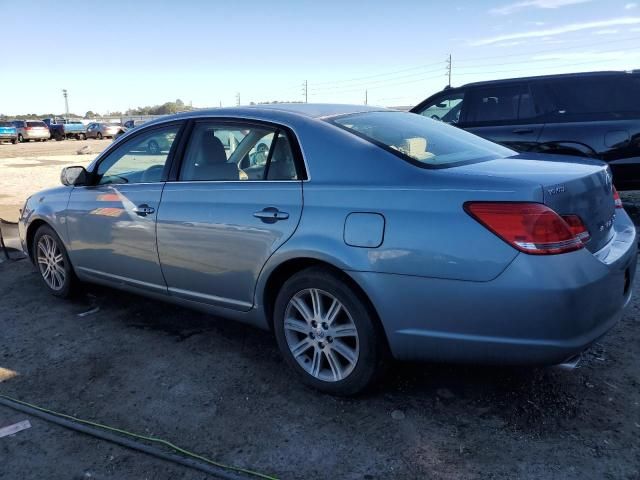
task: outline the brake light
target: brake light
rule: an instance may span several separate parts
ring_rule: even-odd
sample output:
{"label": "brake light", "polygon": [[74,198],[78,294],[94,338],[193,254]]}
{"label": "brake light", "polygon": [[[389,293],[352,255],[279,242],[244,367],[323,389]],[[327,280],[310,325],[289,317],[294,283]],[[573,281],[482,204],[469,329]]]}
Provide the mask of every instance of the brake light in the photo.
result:
{"label": "brake light", "polygon": [[619,194],[617,190],[614,185],[613,190],[613,197],[615,205],[615,208],[623,208],[623,205]]}
{"label": "brake light", "polygon": [[538,203],[492,202],[467,202],[464,206],[465,210],[476,220],[506,242],[518,250],[527,254],[544,255],[565,253],[583,248],[585,243],[589,238],[589,233],[579,217],[575,215],[569,215],[562,217],[549,207]]}

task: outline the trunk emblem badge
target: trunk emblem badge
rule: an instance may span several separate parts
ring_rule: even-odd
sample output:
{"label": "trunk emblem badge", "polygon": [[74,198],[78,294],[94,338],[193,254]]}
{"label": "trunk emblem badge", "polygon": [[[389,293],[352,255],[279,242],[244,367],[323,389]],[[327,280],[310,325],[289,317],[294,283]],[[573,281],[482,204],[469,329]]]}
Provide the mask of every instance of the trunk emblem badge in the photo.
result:
{"label": "trunk emblem badge", "polygon": [[565,185],[558,185],[547,190],[549,194],[553,196],[558,194],[563,193],[567,190],[566,189]]}

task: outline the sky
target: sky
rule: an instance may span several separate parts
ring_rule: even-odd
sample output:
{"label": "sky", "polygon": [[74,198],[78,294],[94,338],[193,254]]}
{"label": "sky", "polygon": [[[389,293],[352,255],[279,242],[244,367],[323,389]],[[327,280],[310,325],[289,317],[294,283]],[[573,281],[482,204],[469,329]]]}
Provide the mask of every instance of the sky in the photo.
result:
{"label": "sky", "polygon": [[2,42],[11,41],[12,56],[0,62],[0,114],[10,115],[64,111],[63,88],[68,90],[70,111],[82,115],[89,110],[103,114],[180,99],[197,107],[235,106],[239,93],[241,103],[304,100],[303,83],[308,82],[308,102],[365,103],[388,106],[413,105],[447,85],[447,57],[452,56],[452,86],[483,80],[567,72],[640,69],[640,0],[368,0],[244,0],[240,1],[198,0],[109,0],[105,2],[33,0],[26,2],[0,0]]}

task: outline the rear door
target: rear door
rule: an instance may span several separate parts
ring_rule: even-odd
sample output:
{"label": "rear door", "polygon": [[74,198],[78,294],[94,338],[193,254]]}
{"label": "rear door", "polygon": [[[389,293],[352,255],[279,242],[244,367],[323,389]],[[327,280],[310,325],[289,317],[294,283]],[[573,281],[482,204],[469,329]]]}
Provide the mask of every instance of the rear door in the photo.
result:
{"label": "rear door", "polygon": [[258,276],[267,260],[295,231],[302,212],[302,180],[305,174],[301,164],[300,151],[291,132],[275,127],[251,123],[232,123],[213,120],[195,122],[176,180],[166,183],[158,216],[157,233],[159,257],[170,294],[193,301],[244,311],[252,308],[254,291]]}
{"label": "rear door", "polygon": [[[72,190],[68,206],[66,220],[70,242],[70,254],[72,262],[80,275],[131,286],[155,292],[166,293],[166,286],[161,272],[156,244],[156,219],[165,180],[182,121],[144,130],[122,142],[103,157],[94,169],[95,180],[92,185],[76,187]],[[160,149],[150,148],[154,145],[161,145]]]}
{"label": "rear door", "polygon": [[538,140],[543,127],[543,117],[537,109],[527,83],[511,83],[509,84],[497,84],[473,87],[467,92],[461,120],[459,126],[484,138],[520,151],[530,151],[536,149]]}

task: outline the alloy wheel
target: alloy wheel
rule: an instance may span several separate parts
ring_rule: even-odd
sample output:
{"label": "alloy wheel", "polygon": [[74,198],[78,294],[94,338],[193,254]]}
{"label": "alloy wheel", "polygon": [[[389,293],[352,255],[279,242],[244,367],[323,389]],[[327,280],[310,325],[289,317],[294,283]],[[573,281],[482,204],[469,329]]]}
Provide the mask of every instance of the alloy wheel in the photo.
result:
{"label": "alloy wheel", "polygon": [[66,278],[65,260],[61,250],[56,240],[52,237],[45,234],[39,238],[37,246],[37,262],[42,276],[44,280],[51,289],[57,291],[61,290],[64,286]]}
{"label": "alloy wheel", "polygon": [[356,326],[351,315],[344,305],[333,295],[320,289],[310,288],[299,291],[288,301],[284,318],[284,332],[288,348],[300,367],[315,378],[326,382],[336,382],[347,378],[356,366],[359,356],[359,339]]}

